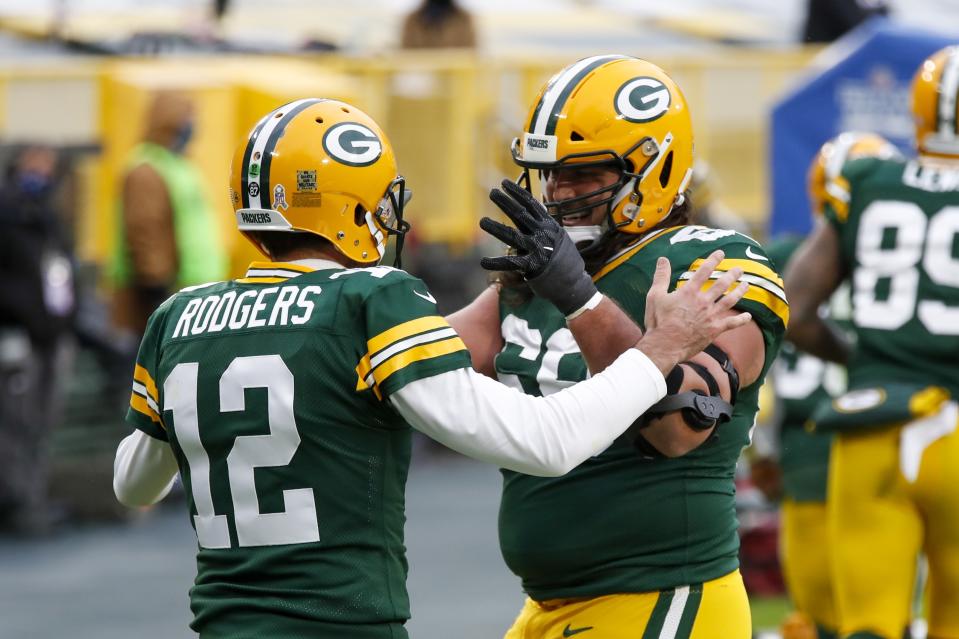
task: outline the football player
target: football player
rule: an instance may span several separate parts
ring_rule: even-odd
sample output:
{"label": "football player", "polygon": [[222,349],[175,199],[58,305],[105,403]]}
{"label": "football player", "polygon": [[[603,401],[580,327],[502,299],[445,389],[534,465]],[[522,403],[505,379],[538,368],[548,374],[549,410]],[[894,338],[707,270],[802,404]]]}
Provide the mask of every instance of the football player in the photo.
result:
{"label": "football player", "polygon": [[[244,278],[186,288],[163,303],[150,319],[137,359],[128,420],[137,430],[119,444],[113,486],[120,501],[131,506],[150,504],[164,497],[177,473],[182,479],[198,541],[197,576],[191,595],[194,630],[208,637],[407,637],[403,624],[409,616],[403,536],[405,483],[409,462],[411,425],[462,452],[523,473],[559,475],[603,449],[667,391],[663,374],[721,333],[749,319],[729,312],[743,288],[717,301],[717,292],[693,290],[667,295],[668,265],[664,265],[650,299],[657,328],[601,375],[552,398],[531,398],[474,373],[464,343],[436,311],[435,301],[422,282],[397,269],[378,265],[390,235],[400,238],[409,227],[402,217],[406,191],[387,138],[374,121],[356,107],[334,100],[304,99],[282,106],[261,119],[234,155],[230,188],[238,228],[270,261],[253,263]],[[577,251],[558,243],[550,267],[560,281],[586,275]],[[734,284],[734,273],[716,281],[722,290]],[[688,322],[689,314],[703,314],[702,326]],[[694,278],[696,288],[708,282],[705,275]]]}
{"label": "football player", "polygon": [[[754,420],[759,386],[779,347],[789,313],[780,278],[759,243],[734,231],[686,225],[691,209],[685,194],[693,166],[692,127],[686,101],[678,86],[662,69],[646,61],[616,54],[583,59],[557,73],[541,90],[511,151],[527,187],[538,173],[546,205],[521,186],[507,182],[492,198],[515,224],[515,229],[485,218],[482,227],[514,248],[504,257],[483,260],[484,267],[504,272],[498,282],[449,319],[468,345],[476,368],[531,395],[549,396],[602,370],[650,325],[644,322],[644,299],[659,259],[668,259],[674,273],[669,286],[682,290],[714,249],[726,252],[717,272],[740,268],[750,289],[736,307],[751,313],[753,319],[679,365],[668,374],[669,395],[609,447],[557,481],[505,469],[499,524],[501,550],[510,569],[520,577],[528,599],[506,637],[514,639],[583,635],[600,639],[662,637],[747,639],[751,634],[749,605],[738,568],[738,543],[732,474]],[[589,268],[591,286],[566,288],[577,301],[596,291],[628,321],[580,321],[576,303],[543,290],[541,279],[550,269],[542,263],[561,234],[574,239]]]}
{"label": "football player", "polygon": [[[832,434],[811,429],[810,421],[817,406],[844,392],[846,380],[844,368],[798,350],[786,340],[770,374],[777,404],[775,420],[779,435],[779,465],[782,475],[782,510],[780,547],[784,578],[796,611],[783,625],[783,639],[798,639],[817,636],[821,639],[834,639],[837,627],[829,558],[830,550],[827,535],[826,496],[829,455]],[[813,211],[817,216],[821,214],[829,186],[847,160],[868,157],[892,158],[900,154],[892,144],[877,135],[847,132],[825,143],[815,157],[808,173],[809,192]],[[770,244],[769,255],[780,268],[784,268],[801,242],[799,237],[786,237]],[[848,322],[848,289],[842,288],[829,300],[829,318],[844,327]]]}
{"label": "football player", "polygon": [[[817,430],[837,432],[831,452],[827,506],[840,637],[898,639],[909,622],[918,552],[925,551],[929,564],[929,636],[938,639],[959,637],[959,438],[957,434],[959,377],[959,257],[956,252],[959,230],[959,141],[957,109],[959,94],[959,47],[949,47],[924,60],[913,81],[912,94],[918,156],[914,159],[870,157],[843,161],[826,185],[820,221],[790,262],[786,282],[795,311],[789,337],[799,348],[848,365],[850,391],[817,410],[814,420]],[[818,308],[844,280],[851,284],[853,348],[817,314]]]}

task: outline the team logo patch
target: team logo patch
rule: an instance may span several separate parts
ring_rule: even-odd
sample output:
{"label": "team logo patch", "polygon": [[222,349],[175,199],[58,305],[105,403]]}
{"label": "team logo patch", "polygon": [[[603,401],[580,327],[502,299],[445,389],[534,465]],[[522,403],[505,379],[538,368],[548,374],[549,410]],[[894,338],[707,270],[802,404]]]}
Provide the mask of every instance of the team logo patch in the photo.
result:
{"label": "team logo patch", "polygon": [[286,199],[285,189],[282,184],[276,184],[273,190],[273,204],[272,208],[275,210],[283,210],[289,207]]}
{"label": "team logo patch", "polygon": [[658,79],[651,77],[639,77],[630,80],[620,87],[616,94],[614,105],[617,112],[630,122],[643,123],[656,120],[666,113],[671,103],[671,95],[667,87]]}
{"label": "team logo patch", "polygon": [[351,166],[369,166],[378,160],[382,153],[383,145],[377,135],[369,128],[358,123],[350,122],[344,122],[331,127],[326,133],[323,139],[324,150],[336,161]]}
{"label": "team logo patch", "polygon": [[249,197],[256,197],[259,195],[260,189],[258,182],[250,182],[248,187]]}

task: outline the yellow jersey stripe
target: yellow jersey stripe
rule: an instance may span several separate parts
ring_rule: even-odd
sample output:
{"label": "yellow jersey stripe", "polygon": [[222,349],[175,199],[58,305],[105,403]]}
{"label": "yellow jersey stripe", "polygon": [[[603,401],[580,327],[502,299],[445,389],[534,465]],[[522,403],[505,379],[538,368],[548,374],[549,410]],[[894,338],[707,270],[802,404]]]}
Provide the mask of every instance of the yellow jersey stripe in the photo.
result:
{"label": "yellow jersey stripe", "polygon": [[373,370],[373,374],[376,385],[380,385],[393,374],[414,363],[438,357],[466,349],[465,343],[458,337],[453,337],[446,339],[421,345],[399,353],[386,361]]}
{"label": "yellow jersey stripe", "polygon": [[137,411],[147,416],[154,422],[163,425],[158,415],[147,403],[147,399],[135,393],[131,393],[130,406]]}
{"label": "yellow jersey stripe", "polygon": [[364,390],[370,386],[365,382],[372,369],[369,355],[364,355],[355,369],[358,375],[358,379],[356,389],[358,391]]}
{"label": "yellow jersey stripe", "polygon": [[[742,272],[760,276],[775,284],[780,288],[784,287],[783,281],[779,275],[769,267],[758,262],[748,259],[739,259],[732,258],[722,260],[714,271],[727,271],[737,267],[744,271]],[[697,271],[705,260],[703,259],[697,259],[690,265],[689,271]]]}
{"label": "yellow jersey stripe", "polygon": [[249,269],[258,269],[271,270],[280,269],[300,272],[301,273],[308,273],[315,270],[307,266],[292,263],[280,262],[257,261],[250,264]]}
{"label": "yellow jersey stripe", "polygon": [[[768,308],[781,319],[784,326],[788,326],[789,314],[789,307],[788,303],[772,293],[756,285],[750,285],[746,293],[742,298],[759,303]],[[682,280],[677,283],[677,289],[689,282],[688,280]],[[711,280],[702,287],[704,289],[712,286],[715,283]],[[739,283],[735,283],[728,288],[726,292],[732,290]]]}
{"label": "yellow jersey stripe", "polygon": [[425,316],[399,324],[373,337],[367,341],[368,351],[367,355],[370,356],[399,341],[426,331],[449,326],[446,320],[440,316]]}
{"label": "yellow jersey stripe", "polygon": [[139,364],[135,364],[134,380],[143,384],[151,398],[156,402],[158,402],[158,392],[156,384],[147,370]]}
{"label": "yellow jersey stripe", "polygon": [[235,280],[240,283],[275,283],[284,282],[291,278],[283,277],[246,277]]}
{"label": "yellow jersey stripe", "polygon": [[640,250],[654,240],[677,231],[684,227],[676,226],[665,229],[641,241],[631,248],[617,257],[613,259],[600,269],[597,273],[592,276],[593,281],[595,282],[628,260]]}

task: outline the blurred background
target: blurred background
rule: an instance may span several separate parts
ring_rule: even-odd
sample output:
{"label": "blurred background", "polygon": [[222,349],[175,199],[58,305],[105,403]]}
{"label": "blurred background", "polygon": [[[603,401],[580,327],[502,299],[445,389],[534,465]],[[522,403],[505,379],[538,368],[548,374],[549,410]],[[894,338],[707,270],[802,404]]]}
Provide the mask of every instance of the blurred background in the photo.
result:
{"label": "blurred background", "polygon": [[[0,0],[0,260],[11,283],[0,295],[0,569],[0,637],[142,637],[185,637],[195,540],[180,502],[145,513],[122,512],[110,488],[114,446],[128,431],[122,421],[142,313],[189,277],[165,260],[184,240],[170,229],[178,214],[203,207],[212,221],[207,244],[193,249],[217,256],[221,277],[240,275],[257,254],[236,232],[226,185],[234,146],[264,113],[292,99],[317,96],[346,100],[363,108],[389,132],[402,171],[415,195],[406,213],[414,228],[405,250],[406,268],[427,280],[445,313],[467,302],[486,284],[477,256],[496,252],[476,227],[478,218],[493,212],[486,193],[503,178],[519,174],[507,152],[539,87],[553,72],[583,56],[612,52],[646,57],[667,70],[685,91],[695,121],[698,203],[716,226],[735,227],[760,239],[810,228],[805,172],[820,143],[843,129],[871,129],[911,152],[908,80],[923,57],[959,36],[959,0],[670,0],[559,0],[427,2],[416,0],[217,0]],[[521,589],[500,561],[495,539],[499,473],[424,443],[417,449],[408,493],[413,637],[500,637],[520,607]],[[744,464],[741,498],[744,573],[754,596],[758,634],[772,635],[788,608],[778,571],[776,506],[752,487]],[[150,277],[131,283],[130,263]]]}

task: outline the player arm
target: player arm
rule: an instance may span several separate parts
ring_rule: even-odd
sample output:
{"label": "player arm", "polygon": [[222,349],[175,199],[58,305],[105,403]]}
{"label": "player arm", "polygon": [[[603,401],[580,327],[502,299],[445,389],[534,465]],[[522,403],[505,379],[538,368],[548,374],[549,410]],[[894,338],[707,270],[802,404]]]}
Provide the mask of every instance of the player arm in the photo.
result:
{"label": "player arm", "polygon": [[[499,286],[494,284],[487,288],[472,302],[465,307],[447,316],[446,319],[466,345],[471,357],[474,369],[487,376],[495,379],[494,358],[502,349],[504,344],[500,328],[499,306]],[[635,344],[635,339],[630,345]]]}
{"label": "player arm", "polygon": [[[717,395],[725,402],[733,403],[733,393],[755,382],[761,374],[765,360],[765,343],[760,328],[753,320],[723,334],[714,341],[714,346],[727,356],[738,378],[734,381],[715,357],[704,352],[698,353],[680,366],[682,370],[682,380],[675,393],[697,391],[706,395]],[[716,426],[700,429],[692,428],[680,411],[671,411],[648,419],[640,433],[644,440],[658,452],[667,457],[677,457],[687,454],[705,442],[712,434]],[[734,390],[731,385],[737,382]]]}
{"label": "player arm", "polygon": [[163,499],[172,489],[178,470],[176,460],[168,443],[150,436],[141,431],[137,430],[120,442],[115,458],[113,483],[114,491],[119,502],[129,507],[138,507],[151,505]]}
{"label": "player arm", "polygon": [[166,187],[162,179],[151,166],[143,164],[130,171],[125,180],[122,199],[125,243],[129,252],[133,278],[138,294],[146,299],[152,307],[156,307],[167,297],[176,277],[177,255],[174,237],[172,206]]}
{"label": "player arm", "polygon": [[788,264],[785,275],[785,287],[790,303],[791,318],[785,337],[800,349],[824,360],[845,364],[848,360],[851,348],[849,342],[835,325],[825,320],[819,313],[819,309],[833,294],[846,276],[841,258],[838,232],[834,226],[820,219],[812,233],[800,246]]}
{"label": "player arm", "polygon": [[511,470],[537,476],[559,476],[606,448],[634,422],[636,418],[666,394],[665,378],[651,359],[637,349],[628,349],[601,374],[547,397],[529,396],[465,368],[413,381],[391,395],[391,400],[398,411],[415,428],[457,451]]}
{"label": "player arm", "polygon": [[603,371],[621,354],[633,346],[643,335],[642,329],[611,299],[605,296],[596,308],[586,311],[566,323],[574,337],[586,362],[589,371],[593,374]]}

